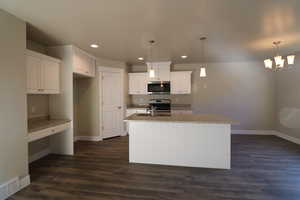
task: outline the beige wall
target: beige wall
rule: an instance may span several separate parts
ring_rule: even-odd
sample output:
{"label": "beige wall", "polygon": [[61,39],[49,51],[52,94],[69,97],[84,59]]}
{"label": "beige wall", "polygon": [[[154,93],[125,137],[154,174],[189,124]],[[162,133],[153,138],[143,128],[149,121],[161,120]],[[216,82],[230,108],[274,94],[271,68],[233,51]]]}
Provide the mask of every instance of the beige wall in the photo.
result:
{"label": "beige wall", "polygon": [[0,25],[1,29],[0,46],[0,92],[1,96],[0,101],[0,185],[9,180],[16,177],[22,177],[28,174],[28,155],[27,144],[26,101],[25,55],[24,54],[26,46],[26,24],[22,21],[0,9]]}
{"label": "beige wall", "polygon": [[76,82],[77,94],[75,102],[76,102],[76,117],[74,117],[77,121],[76,127],[77,127],[76,135],[81,136],[99,136],[99,114],[100,116],[99,109],[99,95],[98,76],[97,72],[95,78],[77,78],[75,82]]}
{"label": "beige wall", "polygon": [[287,134],[293,137],[296,137],[300,139],[300,92],[299,88],[300,78],[300,53],[297,53],[296,58],[296,64],[289,69],[282,71],[276,73],[276,129],[282,133]]}
{"label": "beige wall", "polygon": [[[273,74],[265,70],[264,67],[263,62],[234,62],[230,63],[211,63],[208,65],[207,72],[208,77],[203,79],[199,77],[199,70],[200,64],[180,64],[172,66],[172,71],[193,71],[192,78],[192,95],[172,95],[171,98],[173,103],[178,104],[191,104],[192,108],[195,113],[209,113],[225,115],[240,122],[240,125],[234,126],[233,129],[258,130],[274,130],[275,102],[274,98],[275,94],[275,84]],[[149,97],[144,96],[131,96],[131,103],[143,102],[142,97],[146,102]],[[146,66],[133,66],[130,70],[135,72],[140,71],[146,71]]]}

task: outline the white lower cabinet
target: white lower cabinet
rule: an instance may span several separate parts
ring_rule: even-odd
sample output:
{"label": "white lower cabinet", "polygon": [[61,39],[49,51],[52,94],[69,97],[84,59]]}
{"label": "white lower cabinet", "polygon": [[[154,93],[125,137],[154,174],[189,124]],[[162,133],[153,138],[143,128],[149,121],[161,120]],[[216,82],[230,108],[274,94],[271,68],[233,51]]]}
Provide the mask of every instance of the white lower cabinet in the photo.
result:
{"label": "white lower cabinet", "polygon": [[38,53],[28,50],[26,52],[26,60],[27,82],[27,93],[30,94],[56,94],[60,93],[60,60],[51,57]]}

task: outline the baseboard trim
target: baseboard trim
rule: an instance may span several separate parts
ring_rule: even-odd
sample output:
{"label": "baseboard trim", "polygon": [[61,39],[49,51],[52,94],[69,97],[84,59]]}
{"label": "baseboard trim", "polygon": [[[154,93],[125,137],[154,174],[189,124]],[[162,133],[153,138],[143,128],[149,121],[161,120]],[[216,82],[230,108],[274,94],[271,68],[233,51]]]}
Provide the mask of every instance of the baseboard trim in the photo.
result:
{"label": "baseboard trim", "polygon": [[30,176],[28,175],[22,178],[17,178],[17,177],[12,179],[1,185],[0,186],[0,200],[4,200],[21,190],[29,185],[30,185]]}
{"label": "baseboard trim", "polygon": [[30,155],[29,162],[30,163],[31,163],[44,157],[51,153],[51,151],[48,147],[47,149],[45,149],[31,156]]}
{"label": "baseboard trim", "polygon": [[297,144],[300,145],[300,139],[296,138],[280,132],[276,131],[276,136],[286,140]]}
{"label": "baseboard trim", "polygon": [[103,140],[101,136],[76,136],[75,142],[76,141],[92,141],[96,142],[101,141]]}
{"label": "baseboard trim", "polygon": [[272,130],[231,130],[231,134],[246,135],[275,135],[276,133],[276,131]]}
{"label": "baseboard trim", "polygon": [[232,129],[231,134],[235,135],[273,135],[286,140],[300,145],[300,139],[298,138],[293,137],[283,133],[273,130],[233,130]]}

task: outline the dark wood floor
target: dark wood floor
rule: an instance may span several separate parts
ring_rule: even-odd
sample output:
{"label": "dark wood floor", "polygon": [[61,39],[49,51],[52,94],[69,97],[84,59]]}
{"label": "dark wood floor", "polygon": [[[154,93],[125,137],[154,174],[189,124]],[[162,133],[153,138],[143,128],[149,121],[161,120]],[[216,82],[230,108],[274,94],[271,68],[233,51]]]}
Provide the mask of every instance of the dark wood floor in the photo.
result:
{"label": "dark wood floor", "polygon": [[71,200],[75,199],[108,200],[211,200],[219,199],[229,200],[275,200],[279,199],[288,200],[300,200],[300,147],[294,144],[273,136],[250,136],[232,135],[232,170],[224,170],[175,167],[151,165],[133,164],[128,163],[128,137],[116,138],[97,143],[85,142],[77,142],[75,146],[77,154],[73,157],[69,156],[50,155],[30,165],[30,170],[32,184],[28,187],[15,195],[10,199],[66,199]]}

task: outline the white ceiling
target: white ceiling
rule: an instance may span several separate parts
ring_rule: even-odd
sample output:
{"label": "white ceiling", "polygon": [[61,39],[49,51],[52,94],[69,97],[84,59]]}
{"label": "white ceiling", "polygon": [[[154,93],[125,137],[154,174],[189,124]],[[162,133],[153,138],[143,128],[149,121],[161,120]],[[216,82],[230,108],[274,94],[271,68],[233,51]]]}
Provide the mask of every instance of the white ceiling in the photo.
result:
{"label": "white ceiling", "polygon": [[[138,56],[147,57],[147,42],[152,39],[156,40],[156,45],[153,51],[154,59],[158,61],[171,60],[176,63],[189,62],[198,62],[202,60],[201,45],[199,38],[204,35],[208,37],[207,46],[209,61],[234,61],[260,59],[273,55],[272,42],[276,40],[283,40],[282,53],[289,53],[300,51],[300,0],[294,0],[51,0],[47,1],[41,0],[0,0],[0,8],[5,10],[23,19],[29,23],[28,34],[29,38],[48,45],[74,44],[98,56],[133,63],[139,63]],[[89,46],[92,42],[101,44],[100,48],[92,50]],[[190,57],[184,61],[179,57],[185,53]]]}

